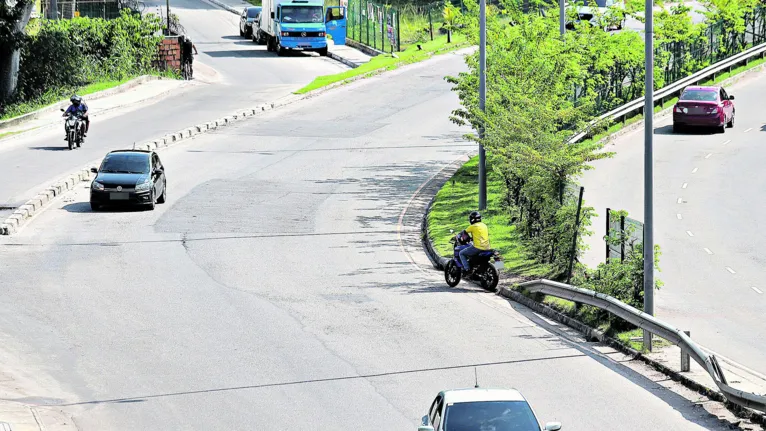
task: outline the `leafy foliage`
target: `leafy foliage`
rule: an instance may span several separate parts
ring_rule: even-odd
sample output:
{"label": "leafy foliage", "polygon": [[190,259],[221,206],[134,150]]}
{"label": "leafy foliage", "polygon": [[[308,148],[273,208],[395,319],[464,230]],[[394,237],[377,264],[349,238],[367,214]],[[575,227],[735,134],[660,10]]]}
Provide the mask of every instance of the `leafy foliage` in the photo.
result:
{"label": "leafy foliage", "polygon": [[71,20],[45,20],[35,34],[24,39],[21,45],[21,64],[15,102],[26,102],[41,98],[50,99],[53,95],[66,96],[77,88],[99,81],[118,81],[151,71],[153,61],[157,52],[157,46],[161,39],[157,32],[161,29],[161,23],[155,15],[140,16],[124,11],[118,19],[106,20],[98,18],[75,18]]}
{"label": "leafy foliage", "polygon": [[28,7],[34,2],[31,0],[17,0],[15,1],[4,1],[0,2],[0,46],[9,46],[13,48],[17,48],[24,38],[23,29],[27,22],[22,22]]}

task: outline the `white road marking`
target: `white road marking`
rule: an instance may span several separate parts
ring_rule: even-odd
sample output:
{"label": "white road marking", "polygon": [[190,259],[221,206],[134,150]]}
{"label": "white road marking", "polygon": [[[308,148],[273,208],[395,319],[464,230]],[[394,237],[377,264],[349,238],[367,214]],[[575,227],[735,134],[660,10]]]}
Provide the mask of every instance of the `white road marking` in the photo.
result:
{"label": "white road marking", "polygon": [[687,234],[691,237],[695,236],[694,235],[691,231],[686,231]]}
{"label": "white road marking", "polygon": [[710,249],[706,248],[704,248],[704,250],[707,254],[712,255],[713,253]]}
{"label": "white road marking", "polygon": [[680,220],[682,220],[682,216],[679,212],[677,215],[677,218]]}
{"label": "white road marking", "polygon": [[728,145],[731,141],[732,140],[728,140],[722,143],[724,144],[721,145]]}
{"label": "white road marking", "polygon": [[763,291],[762,291],[756,287],[754,286],[750,287],[757,293],[759,294],[763,294]]}
{"label": "white road marking", "polygon": [[736,273],[732,268],[728,267],[726,267],[727,271],[728,271],[732,274],[736,274]]}
{"label": "white road marking", "polygon": [[683,203],[683,199],[679,197],[677,201],[678,205],[679,204]]}
{"label": "white road marking", "polygon": [[705,157],[705,159],[707,159],[711,157],[712,155],[712,153],[708,153]]}
{"label": "white road marking", "polygon": [[698,168],[695,168],[692,170],[692,174],[696,173],[698,170]]}
{"label": "white road marking", "polygon": [[752,127],[747,129],[743,132],[746,133],[747,133],[751,131],[752,130],[754,129]]}
{"label": "white road marking", "polygon": [[688,184],[689,183],[683,183],[682,188],[685,189],[687,188]]}

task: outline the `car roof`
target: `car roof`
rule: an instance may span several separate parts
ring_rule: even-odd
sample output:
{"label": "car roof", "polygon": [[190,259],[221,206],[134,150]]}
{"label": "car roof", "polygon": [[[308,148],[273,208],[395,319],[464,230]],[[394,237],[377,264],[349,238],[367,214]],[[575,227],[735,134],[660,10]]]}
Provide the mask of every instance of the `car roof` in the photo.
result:
{"label": "car roof", "polygon": [[115,151],[111,151],[106,155],[117,154],[140,154],[149,155],[153,153],[153,151],[145,150],[113,150]]}
{"label": "car roof", "polygon": [[527,402],[521,393],[514,389],[482,388],[468,388],[466,389],[457,389],[442,391],[441,394],[446,404],[470,402],[493,401],[522,401]]}
{"label": "car roof", "polygon": [[717,91],[722,87],[713,86],[688,86],[690,87],[686,87],[684,91],[689,90],[713,91]]}

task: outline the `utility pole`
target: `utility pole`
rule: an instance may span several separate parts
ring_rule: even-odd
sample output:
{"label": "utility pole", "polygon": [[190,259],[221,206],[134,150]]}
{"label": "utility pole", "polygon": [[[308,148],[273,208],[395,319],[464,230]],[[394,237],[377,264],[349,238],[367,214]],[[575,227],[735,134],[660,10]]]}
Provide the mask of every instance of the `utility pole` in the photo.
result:
{"label": "utility pole", "polygon": [[50,0],[49,6],[48,9],[48,16],[47,18],[51,20],[55,20],[59,19],[58,14],[57,0]]}
{"label": "utility pole", "polygon": [[[654,315],[654,267],[653,208],[653,115],[654,111],[653,98],[654,94],[653,85],[654,68],[653,35],[653,0],[645,0],[645,104],[644,109],[645,131],[644,178],[644,210],[643,253],[644,265],[643,269],[644,295],[644,312],[650,315]],[[643,333],[644,347],[650,351],[652,350],[652,334],[644,328]]]}
{"label": "utility pole", "polygon": [[171,23],[170,13],[170,9],[169,0],[166,0],[166,4],[167,24],[167,35],[170,36],[171,34],[171,27],[170,23]]}
{"label": "utility pole", "polygon": [[560,29],[560,34],[563,36],[565,33],[565,20],[566,16],[565,11],[565,0],[559,0],[559,9],[560,15],[559,19]]}
{"label": "utility pole", "polygon": [[[479,72],[480,76],[479,91],[479,106],[482,112],[486,112],[486,14],[486,0],[480,0],[480,68]],[[486,156],[484,146],[480,142],[479,149],[479,210],[485,210],[487,202],[486,165]],[[480,140],[484,138],[484,127],[481,127],[479,131]]]}

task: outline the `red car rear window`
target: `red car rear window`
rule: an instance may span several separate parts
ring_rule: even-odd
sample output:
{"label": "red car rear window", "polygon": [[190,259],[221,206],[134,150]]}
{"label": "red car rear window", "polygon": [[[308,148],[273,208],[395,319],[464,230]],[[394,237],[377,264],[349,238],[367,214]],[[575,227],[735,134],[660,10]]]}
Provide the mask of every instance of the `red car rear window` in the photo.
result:
{"label": "red car rear window", "polygon": [[686,101],[718,101],[718,92],[715,90],[698,90],[688,90],[684,91],[679,100]]}

